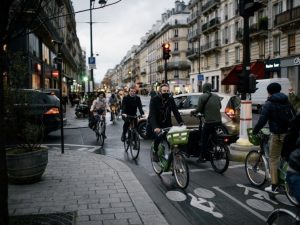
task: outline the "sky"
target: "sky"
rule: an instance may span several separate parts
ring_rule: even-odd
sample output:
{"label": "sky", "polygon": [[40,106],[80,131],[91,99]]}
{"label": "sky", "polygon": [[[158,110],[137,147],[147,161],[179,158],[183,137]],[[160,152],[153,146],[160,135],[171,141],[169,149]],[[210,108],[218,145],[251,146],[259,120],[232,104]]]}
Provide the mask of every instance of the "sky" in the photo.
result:
{"label": "sky", "polygon": [[[161,19],[161,14],[167,10],[175,7],[175,0],[124,0],[114,5],[105,7],[101,9],[93,10],[93,37],[93,54],[99,54],[96,58],[96,65],[97,69],[94,70],[94,80],[99,83],[103,78],[108,69],[113,69],[116,65],[120,63],[122,59],[131,48],[134,45],[140,45],[140,40],[151,28],[156,21]],[[87,51],[87,57],[90,56],[90,27],[89,23],[90,19],[90,13],[88,12],[76,13],[75,20],[76,18],[77,35],[83,50]],[[89,9],[90,0],[72,0],[75,12],[86,9]],[[115,2],[117,0],[107,0],[107,4]],[[99,7],[98,0],[95,0],[95,7]]]}

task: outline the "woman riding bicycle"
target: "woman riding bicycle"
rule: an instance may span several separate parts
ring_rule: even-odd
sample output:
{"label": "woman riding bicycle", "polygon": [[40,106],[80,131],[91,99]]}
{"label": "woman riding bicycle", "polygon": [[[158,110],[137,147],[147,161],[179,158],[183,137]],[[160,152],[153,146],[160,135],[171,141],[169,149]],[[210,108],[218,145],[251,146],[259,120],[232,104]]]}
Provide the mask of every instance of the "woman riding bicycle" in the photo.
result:
{"label": "woman riding bicycle", "polygon": [[[91,111],[93,116],[92,119],[93,122],[92,129],[94,129],[97,122],[97,119],[94,117],[97,115],[103,115],[104,119],[105,120],[107,104],[106,103],[105,93],[102,91],[101,91],[97,93],[97,97],[93,102],[90,109],[90,113]],[[104,132],[104,137],[106,138],[105,134]]]}

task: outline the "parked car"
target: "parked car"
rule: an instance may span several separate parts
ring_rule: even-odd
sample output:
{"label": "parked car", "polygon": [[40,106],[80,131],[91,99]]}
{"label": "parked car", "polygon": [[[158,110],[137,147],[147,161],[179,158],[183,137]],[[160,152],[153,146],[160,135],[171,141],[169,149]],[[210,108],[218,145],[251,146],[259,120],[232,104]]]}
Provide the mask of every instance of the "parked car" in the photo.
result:
{"label": "parked car", "polygon": [[[45,135],[53,131],[60,129],[60,114],[59,116],[60,101],[59,99],[53,92],[49,91],[45,91],[29,89],[20,89],[22,90],[17,90],[22,93],[26,102],[30,107],[30,113],[37,119],[42,122],[42,123],[44,127],[44,131]],[[65,116],[64,117],[64,126],[66,122]]]}
{"label": "parked car", "polygon": [[[221,99],[222,109],[221,107],[222,122],[224,126],[220,132],[237,136],[239,133],[240,109],[240,99],[238,96],[234,96],[221,93],[213,92],[218,95]],[[188,128],[198,128],[199,124],[198,118],[190,116],[190,112],[196,108],[198,103],[199,96],[203,93],[186,93],[184,94],[174,95],[174,99],[182,118],[185,124]],[[172,123],[177,125],[177,123],[173,115],[172,117]]]}

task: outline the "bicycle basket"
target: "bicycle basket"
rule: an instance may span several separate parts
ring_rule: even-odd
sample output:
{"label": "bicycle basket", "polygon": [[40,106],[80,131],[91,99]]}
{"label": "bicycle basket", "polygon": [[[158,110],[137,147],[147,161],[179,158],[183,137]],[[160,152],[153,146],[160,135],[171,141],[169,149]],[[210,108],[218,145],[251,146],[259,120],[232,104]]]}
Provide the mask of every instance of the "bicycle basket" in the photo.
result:
{"label": "bicycle basket", "polygon": [[167,139],[171,146],[172,145],[183,145],[188,143],[189,134],[189,130],[182,130],[184,131],[176,132],[171,132],[171,133],[169,132],[167,136]]}
{"label": "bicycle basket", "polygon": [[261,139],[262,138],[258,135],[254,135],[253,132],[253,128],[248,128],[247,130],[248,138],[250,142],[251,143],[256,146],[260,145]]}

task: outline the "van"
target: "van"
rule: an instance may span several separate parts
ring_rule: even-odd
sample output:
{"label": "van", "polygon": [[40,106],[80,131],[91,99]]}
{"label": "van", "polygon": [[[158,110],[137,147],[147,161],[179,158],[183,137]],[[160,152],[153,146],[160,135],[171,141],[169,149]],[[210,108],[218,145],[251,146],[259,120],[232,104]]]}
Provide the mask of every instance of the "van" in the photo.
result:
{"label": "van", "polygon": [[270,79],[266,79],[256,80],[257,82],[256,87],[257,89],[254,94],[253,92],[251,95],[252,107],[252,111],[255,112],[260,113],[263,105],[264,105],[268,97],[267,86],[271,83],[276,82],[280,84],[281,86],[281,92],[287,95],[289,94],[289,89],[292,87],[288,78],[272,78]]}

